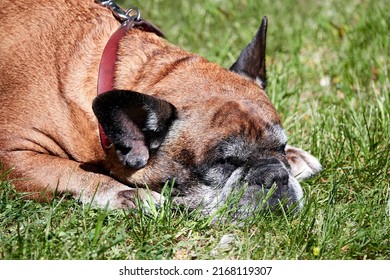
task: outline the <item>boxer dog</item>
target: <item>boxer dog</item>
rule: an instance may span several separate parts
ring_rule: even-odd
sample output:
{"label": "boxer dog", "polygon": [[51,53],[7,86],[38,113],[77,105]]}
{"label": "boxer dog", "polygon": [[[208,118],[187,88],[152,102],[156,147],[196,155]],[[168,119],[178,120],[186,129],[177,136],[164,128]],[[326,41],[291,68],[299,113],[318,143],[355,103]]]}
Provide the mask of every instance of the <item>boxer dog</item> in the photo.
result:
{"label": "boxer dog", "polygon": [[[199,56],[169,44],[158,29],[137,15],[123,14],[111,0],[104,8],[93,1],[65,0],[1,0],[0,8],[0,161],[5,169],[11,169],[10,175],[16,190],[38,200],[51,199],[54,193],[69,193],[84,203],[91,202],[99,207],[122,208],[133,208],[137,199],[146,199],[149,192],[156,202],[160,202],[162,186],[173,179],[172,203],[192,208],[200,207],[205,214],[213,213],[233,191],[241,190],[237,212],[246,213],[265,207],[301,205],[303,193],[298,180],[305,179],[321,170],[320,162],[306,151],[287,145],[287,137],[282,127],[280,118],[266,93],[266,76],[265,57],[267,18],[263,19],[260,27],[252,42],[245,48],[230,69],[225,69]],[[105,51],[111,39],[114,50]],[[261,203],[267,196],[267,204]]]}

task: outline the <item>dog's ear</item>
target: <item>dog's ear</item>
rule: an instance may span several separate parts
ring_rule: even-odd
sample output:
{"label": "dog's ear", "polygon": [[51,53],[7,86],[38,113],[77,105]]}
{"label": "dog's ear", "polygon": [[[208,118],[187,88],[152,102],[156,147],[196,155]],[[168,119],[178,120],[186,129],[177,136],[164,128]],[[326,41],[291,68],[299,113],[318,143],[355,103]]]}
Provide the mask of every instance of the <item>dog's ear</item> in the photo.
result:
{"label": "dog's ear", "polygon": [[162,143],[172,122],[176,117],[176,108],[170,103],[161,99],[132,91],[118,90],[114,90],[102,94],[96,97],[93,102],[92,108],[98,120],[109,140],[114,144],[119,160],[125,165],[135,169],[139,169],[145,166],[149,158],[149,153],[157,150]]}
{"label": "dog's ear", "polygon": [[295,178],[299,180],[303,180],[313,176],[322,170],[322,167],[320,163],[317,158],[316,158],[306,151],[289,145],[287,145],[285,150],[288,161],[291,167],[292,173]]}
{"label": "dog's ear", "polygon": [[254,80],[260,84],[265,91],[266,87],[266,37],[268,22],[267,17],[263,17],[260,28],[259,29],[251,43],[242,51],[239,57],[235,63],[230,67],[230,70],[241,75],[244,75]]}

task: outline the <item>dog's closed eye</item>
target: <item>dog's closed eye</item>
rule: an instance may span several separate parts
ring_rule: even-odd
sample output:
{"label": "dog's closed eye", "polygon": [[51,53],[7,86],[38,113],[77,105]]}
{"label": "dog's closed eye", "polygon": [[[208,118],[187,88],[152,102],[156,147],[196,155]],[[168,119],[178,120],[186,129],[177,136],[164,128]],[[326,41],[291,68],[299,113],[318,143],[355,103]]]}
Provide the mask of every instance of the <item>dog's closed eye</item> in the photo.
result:
{"label": "dog's closed eye", "polygon": [[236,167],[238,167],[244,164],[245,162],[241,159],[237,157],[231,156],[224,158],[217,159],[216,164],[223,165],[230,165]]}

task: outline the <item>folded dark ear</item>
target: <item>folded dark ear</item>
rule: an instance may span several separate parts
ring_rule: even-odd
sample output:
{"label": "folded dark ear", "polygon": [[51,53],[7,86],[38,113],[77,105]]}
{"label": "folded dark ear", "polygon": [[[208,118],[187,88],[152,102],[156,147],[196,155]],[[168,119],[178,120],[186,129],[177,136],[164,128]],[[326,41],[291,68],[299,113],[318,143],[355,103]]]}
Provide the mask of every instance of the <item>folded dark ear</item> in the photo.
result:
{"label": "folded dark ear", "polygon": [[149,158],[149,153],[155,151],[162,143],[167,133],[172,122],[176,117],[176,108],[170,103],[161,99],[147,95],[131,91],[121,90],[114,90],[102,94],[96,97],[93,102],[92,108],[107,137],[115,147],[119,159],[123,164],[135,169],[143,168],[146,165]]}
{"label": "folded dark ear", "polygon": [[264,90],[266,89],[266,35],[268,23],[267,17],[263,17],[260,28],[259,29],[251,43],[242,51],[239,57],[235,63],[231,66],[230,70],[239,74],[244,75],[260,83]]}

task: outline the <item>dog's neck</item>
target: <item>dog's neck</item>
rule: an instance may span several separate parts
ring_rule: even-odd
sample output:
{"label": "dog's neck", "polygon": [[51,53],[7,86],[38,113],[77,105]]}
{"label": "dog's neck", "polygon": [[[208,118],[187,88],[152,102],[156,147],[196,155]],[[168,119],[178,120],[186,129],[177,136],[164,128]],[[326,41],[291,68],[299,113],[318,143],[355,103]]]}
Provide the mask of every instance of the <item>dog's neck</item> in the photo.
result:
{"label": "dog's neck", "polygon": [[[118,58],[118,54],[119,44],[129,30],[134,29],[139,29],[144,31],[153,33],[161,37],[163,36],[163,33],[156,27],[147,21],[143,19],[138,19],[131,17],[123,22],[122,24],[114,33],[110,38],[107,43],[102,54],[102,57],[100,61],[97,85],[97,96],[104,93],[115,89],[115,70]],[[99,123],[99,127],[101,142],[104,149],[107,151],[111,143],[103,129]]]}
{"label": "dog's neck", "polygon": [[120,43],[118,54],[118,58],[116,66],[115,79],[115,88],[120,89],[128,89],[138,91],[144,93],[149,90],[151,86],[157,82],[155,79],[161,77],[162,73],[158,73],[159,69],[163,69],[167,65],[172,63],[179,58],[185,56],[189,56],[190,54],[170,44],[165,40],[154,34],[135,29],[131,29]]}
{"label": "dog's neck", "polygon": [[108,41],[103,51],[99,67],[97,95],[115,89],[114,81],[115,79],[115,70],[118,58],[118,53],[119,45],[120,41],[124,38],[129,30],[133,29],[137,29],[155,34],[158,36],[163,37],[164,35],[158,28],[149,22],[143,19],[138,20],[134,18],[129,18],[128,20],[124,21],[121,25],[113,34]]}

